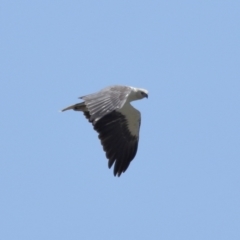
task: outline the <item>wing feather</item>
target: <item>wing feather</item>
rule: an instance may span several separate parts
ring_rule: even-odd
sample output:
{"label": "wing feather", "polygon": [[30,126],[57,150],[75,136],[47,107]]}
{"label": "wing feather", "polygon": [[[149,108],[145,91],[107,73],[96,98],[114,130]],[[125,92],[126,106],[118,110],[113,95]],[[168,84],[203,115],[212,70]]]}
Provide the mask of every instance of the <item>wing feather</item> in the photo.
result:
{"label": "wing feather", "polygon": [[93,125],[95,130],[99,133],[99,138],[107,157],[109,161],[108,165],[110,169],[114,163],[114,175],[120,176],[122,172],[126,171],[130,163],[136,155],[139,137],[138,135],[132,135],[128,128],[128,123],[125,117],[120,112],[114,111],[113,112],[103,117],[99,120]]}
{"label": "wing feather", "polygon": [[130,94],[131,90],[131,88],[126,86],[112,86],[103,89],[99,92],[81,97],[84,101],[91,116],[89,119],[95,123],[95,122],[104,116],[122,107],[125,103],[129,94]]}

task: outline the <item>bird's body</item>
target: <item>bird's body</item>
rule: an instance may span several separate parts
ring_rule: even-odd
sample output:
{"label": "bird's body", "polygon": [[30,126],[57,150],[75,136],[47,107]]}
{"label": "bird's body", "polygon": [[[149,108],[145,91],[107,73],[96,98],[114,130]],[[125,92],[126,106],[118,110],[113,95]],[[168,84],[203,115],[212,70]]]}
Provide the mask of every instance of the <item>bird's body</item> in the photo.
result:
{"label": "bird's body", "polygon": [[137,151],[139,136],[139,132],[141,121],[141,113],[130,104],[131,101],[138,100],[148,96],[147,90],[131,87],[115,85],[116,86],[107,87],[96,93],[87,95],[82,97],[83,102],[72,105],[62,110],[63,111],[72,109],[76,111],[82,111],[87,119],[92,123],[94,128],[99,134],[99,138],[109,161],[108,163],[109,169],[114,163],[114,175],[120,176],[123,171],[124,173],[135,156]]}
{"label": "bird's body", "polygon": [[[128,123],[128,128],[131,133],[133,136],[137,136],[139,135],[140,125],[141,117],[141,113],[136,109],[129,103],[126,103],[122,108],[118,110],[119,112],[125,116]],[[130,113],[132,114],[129,114]]]}

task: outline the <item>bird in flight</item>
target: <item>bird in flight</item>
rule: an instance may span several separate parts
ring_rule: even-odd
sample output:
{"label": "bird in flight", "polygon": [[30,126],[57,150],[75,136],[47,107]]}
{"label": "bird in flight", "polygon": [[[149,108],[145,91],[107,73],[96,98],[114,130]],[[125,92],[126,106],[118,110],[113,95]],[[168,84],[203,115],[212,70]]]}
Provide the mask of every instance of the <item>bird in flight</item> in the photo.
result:
{"label": "bird in flight", "polygon": [[130,103],[132,101],[148,98],[148,91],[144,89],[127,86],[114,85],[114,86],[107,87],[95,93],[80,97],[83,101],[83,102],[72,105],[63,109],[62,111],[70,110],[81,111],[92,125],[94,129],[98,132],[98,136],[108,159],[108,166],[110,169],[114,163],[114,176],[119,176],[126,171],[130,163],[134,158],[136,154],[138,146],[140,125],[141,123],[141,115],[139,111],[133,107]]}

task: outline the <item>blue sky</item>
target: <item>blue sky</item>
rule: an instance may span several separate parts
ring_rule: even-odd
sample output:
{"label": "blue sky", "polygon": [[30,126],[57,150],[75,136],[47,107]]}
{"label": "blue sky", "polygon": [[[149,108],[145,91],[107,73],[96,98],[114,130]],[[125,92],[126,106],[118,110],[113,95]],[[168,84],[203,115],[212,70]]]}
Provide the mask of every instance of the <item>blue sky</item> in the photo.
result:
{"label": "blue sky", "polygon": [[[1,149],[0,154],[0,239],[8,240],[69,239],[162,239],[167,240],[240,239],[240,146],[240,30],[240,1],[2,1],[0,13],[1,27],[0,90],[1,123],[0,134]],[[128,169],[119,179],[107,167],[107,161],[96,134],[81,113],[73,112],[59,113],[60,109],[77,102],[79,97],[113,84],[122,84],[149,89],[149,99],[133,103],[143,113],[138,154]]]}

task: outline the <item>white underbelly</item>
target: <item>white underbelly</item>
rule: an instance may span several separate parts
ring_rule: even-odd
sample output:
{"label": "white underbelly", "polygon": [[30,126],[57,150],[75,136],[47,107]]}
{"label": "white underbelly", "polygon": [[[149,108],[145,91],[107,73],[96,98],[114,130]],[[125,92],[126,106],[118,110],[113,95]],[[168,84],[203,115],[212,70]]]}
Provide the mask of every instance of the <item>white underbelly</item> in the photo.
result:
{"label": "white underbelly", "polygon": [[122,108],[117,111],[121,112],[124,116],[125,115],[128,125],[129,131],[130,131],[132,135],[137,136],[139,135],[140,119],[141,117],[140,112],[133,107],[129,104],[125,104]]}

